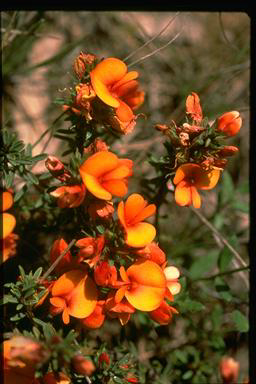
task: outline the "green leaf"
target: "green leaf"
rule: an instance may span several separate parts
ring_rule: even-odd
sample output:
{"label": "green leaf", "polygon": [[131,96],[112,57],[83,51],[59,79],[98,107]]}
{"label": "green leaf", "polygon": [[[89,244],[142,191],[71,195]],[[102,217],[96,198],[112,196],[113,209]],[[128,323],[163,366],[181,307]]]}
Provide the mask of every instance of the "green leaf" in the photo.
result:
{"label": "green leaf", "polygon": [[44,160],[47,156],[47,154],[45,153],[41,154],[40,154],[33,157],[32,158],[33,163],[35,163],[39,161]]}
{"label": "green leaf", "polygon": [[236,329],[240,332],[248,332],[249,330],[249,323],[248,319],[243,313],[238,310],[234,310],[231,314],[231,317],[234,323],[235,323]]}
{"label": "green leaf", "polygon": [[40,266],[35,272],[33,277],[35,278],[33,279],[38,279],[40,277],[43,270],[42,266],[41,268]]}
{"label": "green leaf", "polygon": [[205,306],[201,303],[195,300],[193,300],[188,297],[178,303],[179,308],[182,313],[188,312],[186,311],[193,312],[200,311],[205,309]]}
{"label": "green leaf", "polygon": [[220,272],[222,272],[226,271],[233,257],[233,254],[226,245],[221,251],[219,255],[218,261],[218,265]]}
{"label": "green leaf", "polygon": [[244,213],[249,213],[250,206],[249,205],[247,202],[243,202],[235,200],[232,205],[232,207],[236,210],[240,211]]}
{"label": "green leaf", "polygon": [[224,300],[230,302],[233,300],[233,297],[228,286],[225,282],[221,277],[216,277],[214,281],[216,290],[219,294],[220,297]]}
{"label": "green leaf", "polygon": [[193,374],[194,374],[192,370],[189,370],[183,374],[182,377],[183,380],[188,380],[192,378]]}
{"label": "green leaf", "polygon": [[38,179],[33,173],[29,172],[27,173],[25,178],[33,184],[39,185],[37,184],[39,184],[39,180]]}
{"label": "green leaf", "polygon": [[201,256],[195,261],[194,262],[190,268],[189,273],[190,278],[192,279],[196,279],[205,276],[205,274],[211,270],[216,264],[218,256],[218,251],[214,250],[207,253],[203,256]]}

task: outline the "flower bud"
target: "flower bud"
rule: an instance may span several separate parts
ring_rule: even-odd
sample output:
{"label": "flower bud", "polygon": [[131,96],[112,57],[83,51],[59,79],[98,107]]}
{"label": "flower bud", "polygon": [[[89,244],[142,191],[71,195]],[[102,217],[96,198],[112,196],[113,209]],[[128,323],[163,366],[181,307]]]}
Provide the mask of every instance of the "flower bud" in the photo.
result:
{"label": "flower bud", "polygon": [[239,132],[242,125],[242,119],[238,111],[233,111],[225,113],[218,118],[217,123],[217,131],[222,132],[228,136],[234,136]]}
{"label": "flower bud", "polygon": [[63,186],[58,188],[52,192],[49,193],[53,196],[57,198],[58,206],[61,208],[72,208],[77,207],[82,204],[83,201],[86,193],[86,190],[84,184],[80,184],[82,185]]}
{"label": "flower bud", "polygon": [[219,151],[218,152],[218,156],[221,157],[225,157],[232,156],[238,152],[240,150],[235,146],[225,146]]}
{"label": "flower bud", "polygon": [[107,144],[102,140],[98,138],[96,138],[88,147],[84,148],[84,153],[88,153],[93,154],[100,151],[108,151],[109,148]]}
{"label": "flower bud", "polygon": [[85,74],[90,70],[90,66],[93,65],[96,59],[96,56],[93,54],[86,54],[82,52],[81,51],[78,57],[76,57],[76,58],[73,65],[73,69],[76,75],[79,79],[82,79]]}
{"label": "flower bud", "polygon": [[202,132],[205,128],[197,125],[191,125],[187,123],[184,123],[183,126],[183,131],[189,134],[195,134],[199,133],[198,134]]}
{"label": "flower bud", "polygon": [[93,220],[100,219],[108,220],[111,219],[114,212],[114,210],[113,203],[111,202],[100,200],[98,200],[91,203],[88,208],[88,212],[91,217]]}
{"label": "flower bud", "polygon": [[98,361],[100,366],[103,366],[103,362],[107,364],[108,366],[110,363],[110,359],[109,355],[105,352],[104,352],[100,354],[99,359]]}
{"label": "flower bud", "polygon": [[165,124],[156,124],[154,127],[155,129],[163,133],[164,134],[168,134],[169,127]]}
{"label": "flower bud", "polygon": [[114,130],[125,135],[128,134],[129,134],[133,131],[136,124],[136,120],[134,115],[130,121],[122,121],[115,115],[113,116],[109,116],[107,120],[107,121]]}
{"label": "flower bud", "polygon": [[41,343],[27,337],[21,336],[15,336],[10,339],[11,346],[10,353],[10,361],[9,366],[13,360],[13,362],[20,360],[25,363],[31,365],[37,364],[41,364],[47,360],[49,356],[49,351],[46,350]]}
{"label": "flower bud", "polygon": [[45,165],[48,170],[52,175],[54,177],[63,182],[64,182],[71,178],[71,174],[65,169],[64,165],[57,157],[53,156],[48,156],[48,157],[45,162]]}
{"label": "flower bud", "polygon": [[136,253],[138,256],[146,258],[160,265],[162,265],[166,260],[166,256],[165,254],[157,244],[158,243],[153,242],[149,244],[144,248],[139,250]]}
{"label": "flower bud", "polygon": [[223,384],[233,384],[237,383],[237,382],[240,366],[239,362],[235,361],[232,357],[226,357],[226,356],[221,359],[219,367],[222,380]]}
{"label": "flower bud", "polygon": [[72,362],[74,369],[78,374],[86,375],[87,376],[91,376],[92,374],[95,370],[96,369],[94,363],[90,360],[86,358],[80,354],[78,354],[73,357]]}

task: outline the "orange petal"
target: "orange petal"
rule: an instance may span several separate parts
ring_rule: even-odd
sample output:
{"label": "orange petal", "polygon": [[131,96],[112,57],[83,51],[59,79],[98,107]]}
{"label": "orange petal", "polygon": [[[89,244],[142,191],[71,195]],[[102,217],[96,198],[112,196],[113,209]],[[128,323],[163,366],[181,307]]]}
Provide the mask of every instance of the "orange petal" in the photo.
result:
{"label": "orange petal", "polygon": [[130,122],[134,117],[134,115],[132,109],[124,102],[120,100],[119,99],[120,103],[119,107],[116,110],[116,116],[123,122]]}
{"label": "orange petal", "polygon": [[130,172],[130,170],[127,166],[123,165],[121,165],[119,166],[113,170],[105,174],[102,179],[104,182],[109,180],[116,179],[122,179],[129,176]]}
{"label": "orange petal", "polygon": [[175,190],[175,200],[178,205],[183,206],[187,206],[191,204],[191,195],[190,184],[186,183],[185,181],[181,181],[177,186]]}
{"label": "orange petal", "polygon": [[119,163],[119,165],[124,165],[130,169],[130,172],[128,176],[131,176],[133,173],[132,169],[133,167],[133,161],[129,159],[118,159]]}
{"label": "orange petal", "polygon": [[115,58],[107,58],[99,63],[91,73],[91,74],[95,74],[105,85],[110,86],[108,85],[113,85],[119,81],[124,78],[127,72],[127,67],[125,63],[119,59]]}
{"label": "orange petal", "polygon": [[116,303],[120,303],[124,297],[125,293],[127,289],[127,286],[122,286],[124,287],[119,288],[116,293],[115,296],[115,301]]}
{"label": "orange petal", "polygon": [[69,312],[68,308],[65,308],[62,314],[62,317],[64,324],[69,324],[70,321]]}
{"label": "orange petal", "polygon": [[214,188],[218,182],[221,172],[219,169],[213,169],[213,170],[207,173],[207,183],[204,182],[204,183],[199,180],[196,184],[196,186],[198,189],[207,190]]}
{"label": "orange petal", "polygon": [[103,83],[101,79],[99,79],[95,73],[91,72],[90,76],[91,78],[91,82],[94,90],[97,96],[106,104],[114,108],[115,108],[119,107],[120,103],[120,100],[112,95],[107,86]]}
{"label": "orange petal", "polygon": [[125,96],[131,94],[136,91],[139,85],[138,81],[134,80],[131,80],[131,81],[124,83],[119,87],[115,89],[115,93],[117,94],[118,98],[122,98],[121,99],[125,98]]}
{"label": "orange petal", "polygon": [[200,208],[201,206],[201,198],[197,190],[194,186],[191,186],[191,195],[192,203],[195,209],[196,208]]}
{"label": "orange petal", "polygon": [[81,165],[79,170],[81,175],[81,178],[83,173],[87,173],[96,177],[97,178],[105,174],[106,173],[111,171],[117,167],[119,160],[117,156],[113,153],[108,151],[99,151],[91,156]]}
{"label": "orange petal", "polygon": [[159,307],[160,304],[164,298],[165,288],[160,288],[141,285],[139,285],[136,287],[126,291],[125,295],[128,301],[137,309],[143,311],[151,311]]}
{"label": "orange petal", "polygon": [[86,173],[80,171],[81,176],[84,183],[87,189],[95,196],[100,199],[105,200],[111,200],[112,197],[111,193],[104,188],[103,183],[101,185],[100,183],[96,177]]}
{"label": "orange petal", "polygon": [[53,306],[61,308],[65,308],[66,306],[66,301],[61,297],[52,297],[51,299],[50,297],[50,302]]}
{"label": "orange petal", "polygon": [[52,288],[52,295],[55,296],[64,296],[68,294],[78,285],[81,280],[85,278],[87,275],[84,271],[76,270],[72,270],[63,274],[54,284]]}
{"label": "orange petal", "polygon": [[138,213],[141,212],[146,205],[147,203],[141,195],[136,193],[132,193],[127,199],[125,203],[125,219],[127,222],[127,223],[133,220]]}
{"label": "orange petal", "polygon": [[123,227],[126,227],[125,214],[125,206],[123,201],[121,201],[118,205],[117,212],[118,218],[120,221]]}
{"label": "orange petal", "polygon": [[90,315],[94,310],[96,306],[98,294],[96,286],[93,280],[89,277],[82,279],[76,287],[72,292],[70,300],[68,304],[69,314],[77,318],[84,318]]}
{"label": "orange petal", "polygon": [[6,210],[10,209],[13,204],[13,197],[11,193],[7,191],[4,191],[2,194],[2,202],[3,206],[2,207],[2,211],[6,211]]}
{"label": "orange petal", "polygon": [[155,213],[156,209],[156,208],[155,204],[151,204],[147,206],[146,206],[142,211],[137,214],[130,224],[132,226],[137,224],[138,223],[151,216]]}
{"label": "orange petal", "polygon": [[[102,187],[112,194],[119,197],[123,197],[128,191],[127,182],[124,180],[109,180],[107,181],[103,181],[102,183]],[[105,200],[107,200],[106,198]]]}
{"label": "orange petal", "polygon": [[127,73],[126,73],[124,77],[112,86],[112,91],[117,90],[120,86],[129,82],[137,78],[138,78],[139,74],[137,71],[131,71]]}
{"label": "orange petal", "polygon": [[180,166],[177,170],[175,176],[172,183],[177,184],[185,178],[188,177],[193,177],[195,172],[199,173],[202,168],[199,165],[191,163],[187,163]]}
{"label": "orange petal", "polygon": [[14,216],[8,213],[4,213],[2,214],[1,215],[1,220],[3,223],[3,228],[2,232],[0,236],[0,238],[4,239],[11,234],[14,229],[16,224],[16,220]]}
{"label": "orange petal", "polygon": [[156,235],[156,231],[154,226],[148,223],[142,222],[130,227],[126,227],[127,238],[126,239],[126,244],[132,247],[138,248],[143,247],[152,242]]}
{"label": "orange petal", "polygon": [[125,282],[129,282],[129,279],[123,266],[121,266],[119,271],[120,273],[120,275],[123,281]]}

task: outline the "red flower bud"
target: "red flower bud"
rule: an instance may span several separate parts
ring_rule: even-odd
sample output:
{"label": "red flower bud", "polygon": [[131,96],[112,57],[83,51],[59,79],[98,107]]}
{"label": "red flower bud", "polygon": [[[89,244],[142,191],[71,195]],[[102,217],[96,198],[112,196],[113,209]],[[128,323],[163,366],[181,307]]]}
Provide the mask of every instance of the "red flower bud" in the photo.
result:
{"label": "red flower bud", "polygon": [[88,376],[91,376],[92,374],[95,370],[96,369],[94,363],[90,360],[79,354],[77,355],[75,355],[72,360],[72,364],[74,368],[75,371],[80,374]]}
{"label": "red flower bud", "polygon": [[107,364],[108,365],[110,365],[110,358],[108,354],[104,352],[100,354],[99,359],[98,361],[100,366],[104,365],[103,364],[103,362]]}
{"label": "red flower bud", "polygon": [[219,368],[220,370],[220,374],[222,379],[223,384],[233,384],[237,383],[237,382],[240,366],[239,362],[235,361],[232,357],[223,357],[220,362]]}

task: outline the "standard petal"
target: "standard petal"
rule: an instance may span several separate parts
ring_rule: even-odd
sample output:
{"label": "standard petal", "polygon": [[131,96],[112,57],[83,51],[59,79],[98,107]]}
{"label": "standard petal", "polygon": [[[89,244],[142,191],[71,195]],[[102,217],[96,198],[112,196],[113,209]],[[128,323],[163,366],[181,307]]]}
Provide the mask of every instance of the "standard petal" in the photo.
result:
{"label": "standard petal", "polygon": [[138,248],[143,247],[152,242],[154,239],[156,235],[156,230],[154,226],[148,223],[142,222],[139,223],[131,227],[126,227],[127,238],[126,239],[126,244],[132,247]]}
{"label": "standard petal", "polygon": [[156,209],[156,208],[155,204],[151,204],[142,209],[142,211],[138,213],[130,223],[132,226],[137,224],[138,223],[151,216],[155,213]]}
{"label": "standard petal", "polygon": [[160,288],[141,285],[137,285],[139,286],[132,288],[128,291],[126,291],[125,295],[127,299],[130,303],[133,306],[137,309],[143,311],[151,311],[159,307],[159,306],[164,298],[165,288]]}
{"label": "standard petal", "polygon": [[81,165],[79,170],[81,175],[81,177],[83,173],[87,173],[97,178],[111,171],[117,167],[118,165],[119,160],[117,156],[113,153],[108,151],[99,151],[91,156]]}
{"label": "standard petal", "polygon": [[14,216],[8,213],[3,213],[1,216],[1,220],[3,224],[3,228],[2,232],[0,236],[0,238],[4,239],[11,234],[14,229],[16,224],[16,220]]}
{"label": "standard petal", "polygon": [[96,306],[98,294],[96,286],[93,280],[89,277],[82,280],[72,292],[70,300],[68,304],[69,314],[77,318],[84,318],[90,315],[94,310]]}
{"label": "standard petal", "polygon": [[80,171],[81,176],[84,183],[87,189],[95,196],[100,199],[105,200],[111,200],[112,196],[110,192],[104,188],[103,182],[101,185],[99,182],[97,178],[91,175]]}
{"label": "standard petal", "polygon": [[54,284],[52,288],[52,296],[64,296],[68,294],[79,284],[82,279],[84,279],[87,275],[84,271],[76,270],[77,269],[66,272],[62,275]]}
{"label": "standard petal", "polygon": [[100,80],[102,82],[107,86],[109,86],[113,85],[122,79],[123,79],[127,72],[127,66],[124,62],[119,59],[115,58],[107,58],[96,65],[95,70],[91,71],[91,75],[96,75]]}
{"label": "standard petal", "polygon": [[141,195],[136,193],[132,193],[127,199],[125,203],[125,219],[127,223],[131,222],[139,212],[141,212],[146,205],[147,203]]}
{"label": "standard petal", "polygon": [[135,282],[140,285],[143,285],[153,287],[164,288],[165,290],[166,284],[166,278],[164,273],[161,267],[157,264],[149,260],[139,260],[129,267],[126,272],[128,277],[130,281]]}

